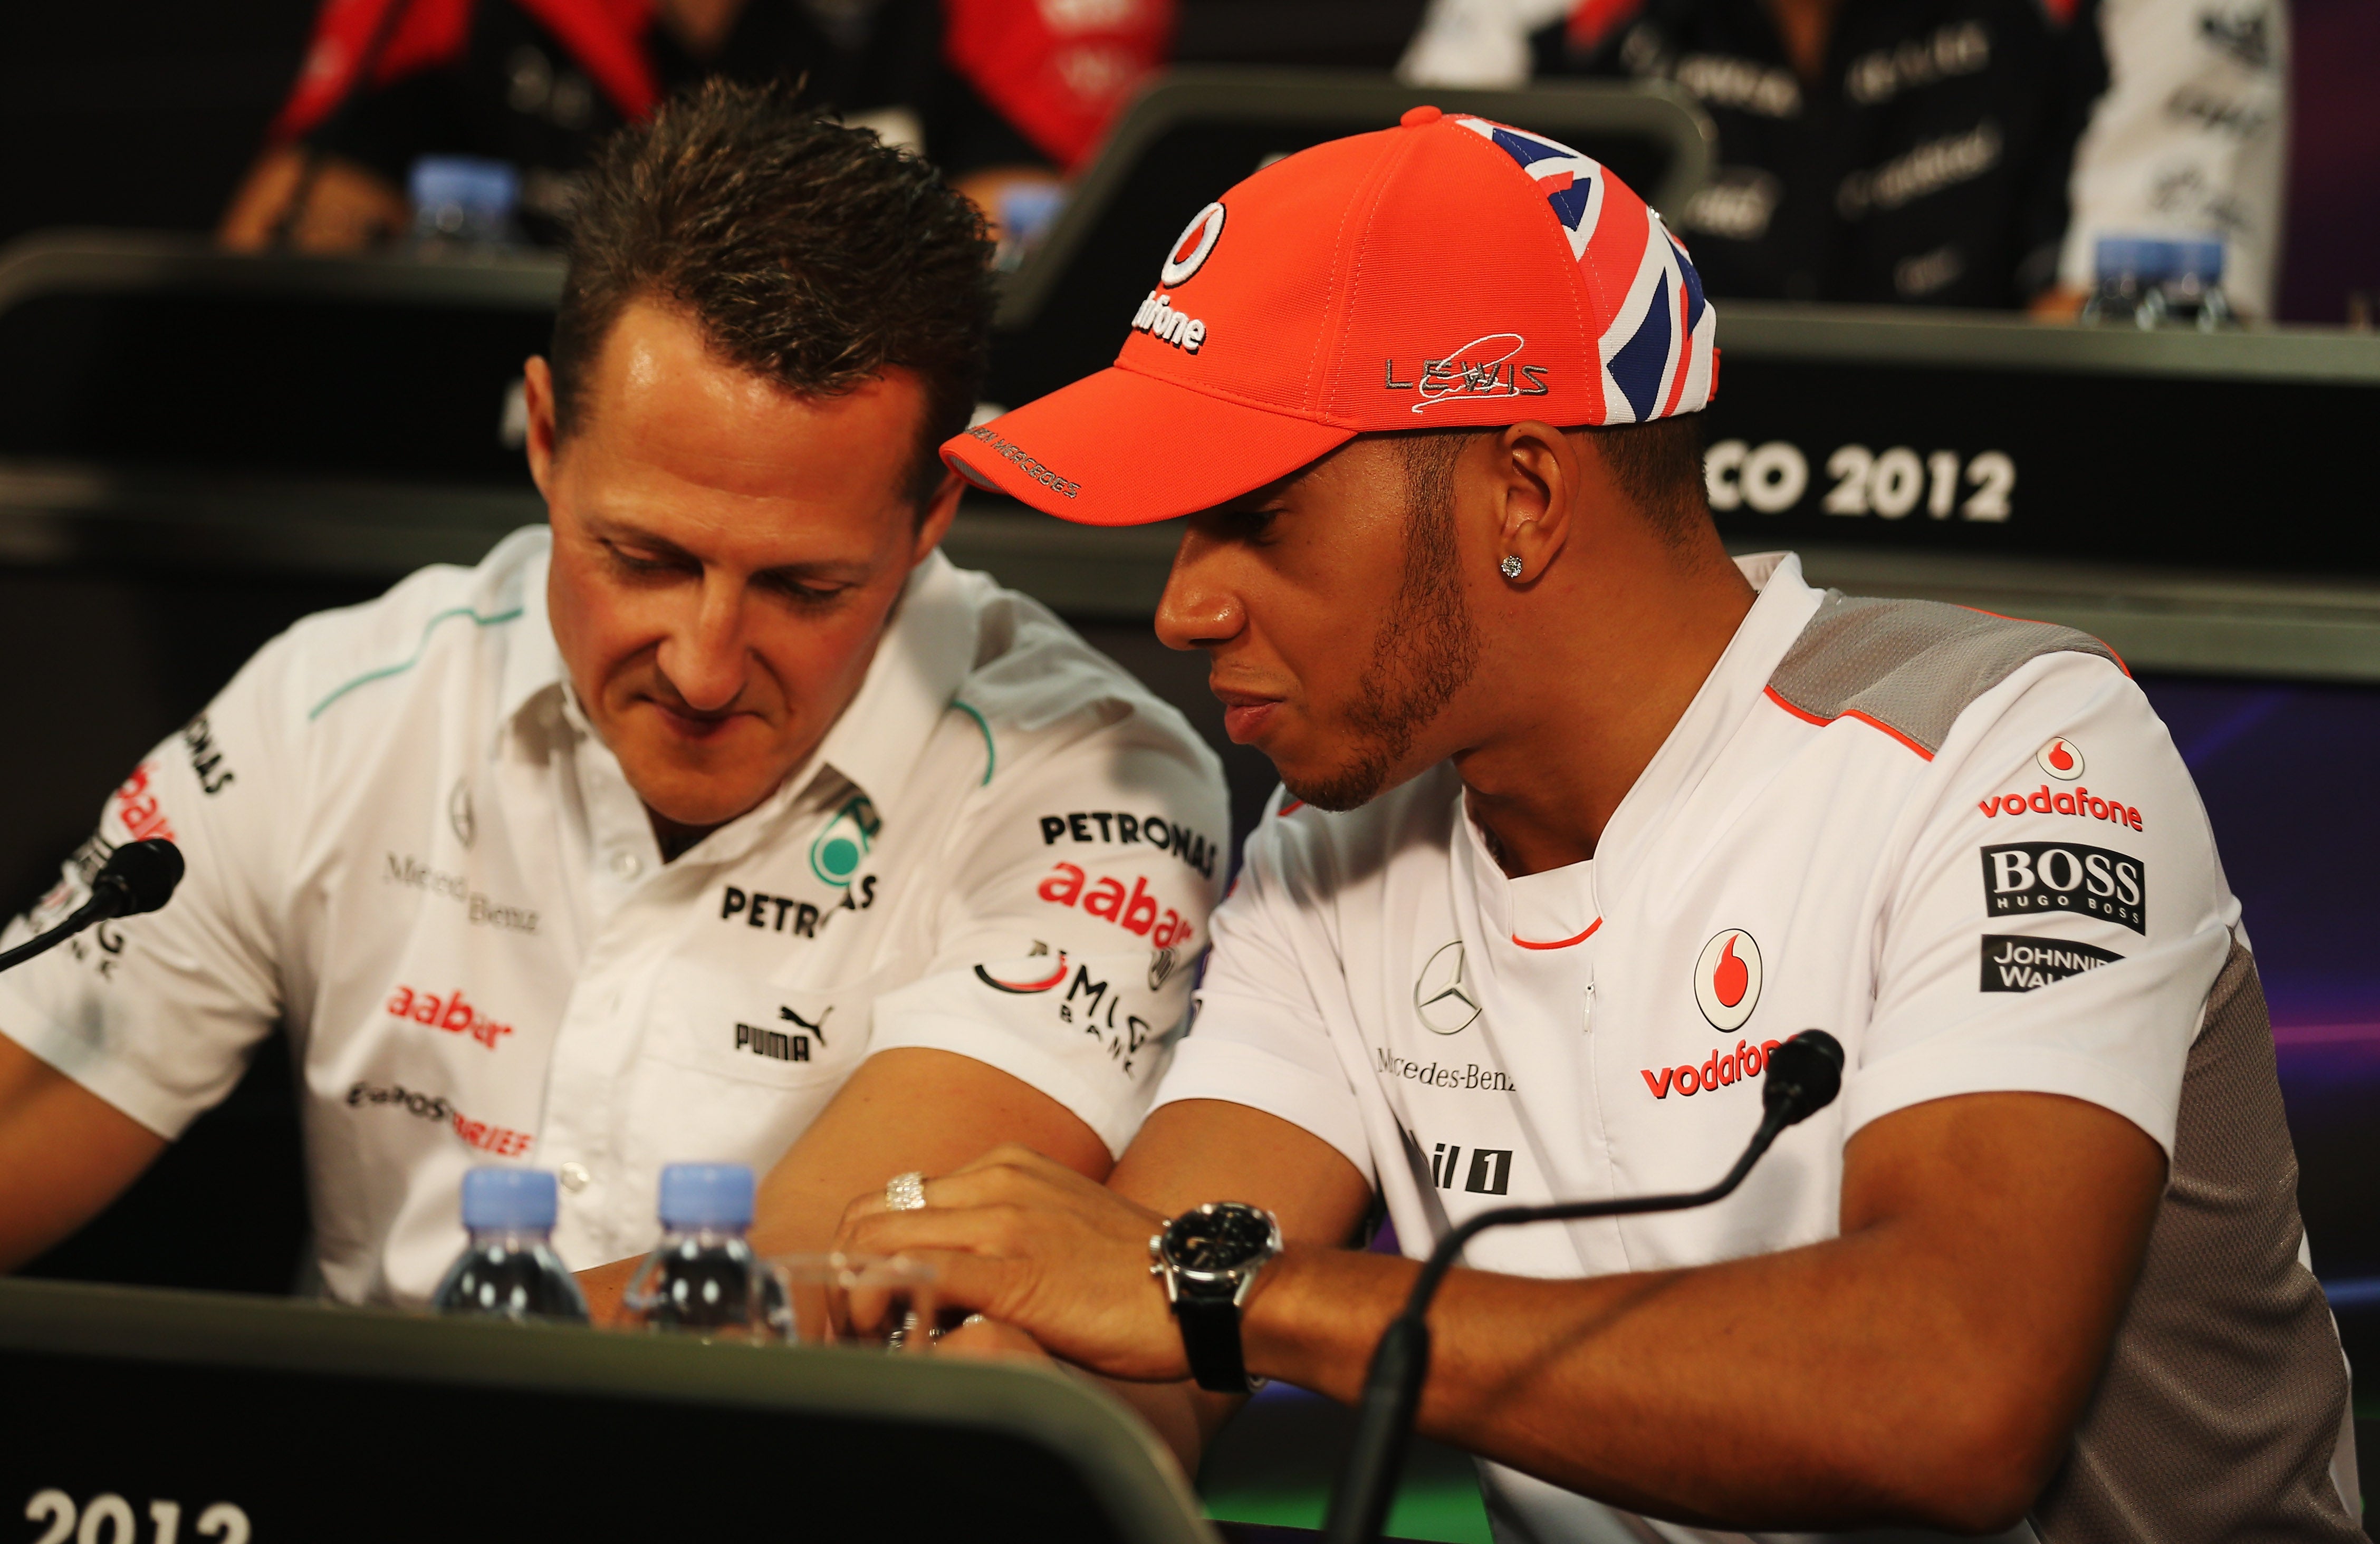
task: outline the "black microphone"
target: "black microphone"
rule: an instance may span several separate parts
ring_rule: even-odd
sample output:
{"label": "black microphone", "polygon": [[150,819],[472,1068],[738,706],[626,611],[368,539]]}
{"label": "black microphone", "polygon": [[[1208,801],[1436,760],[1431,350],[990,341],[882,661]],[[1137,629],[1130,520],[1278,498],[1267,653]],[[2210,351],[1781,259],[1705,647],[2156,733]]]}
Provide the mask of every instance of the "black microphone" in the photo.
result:
{"label": "black microphone", "polygon": [[57,927],[0,955],[0,971],[5,971],[31,959],[101,921],[156,911],[166,903],[185,873],[185,862],[176,844],[164,838],[148,838],[115,849],[92,880],[90,899]]}
{"label": "black microphone", "polygon": [[1793,1035],[1769,1051],[1764,1071],[1762,1120],[1742,1155],[1718,1184],[1697,1192],[1488,1210],[1473,1216],[1450,1231],[1430,1253],[1411,1290],[1406,1306],[1384,1333],[1373,1357],[1357,1410],[1356,1429],[1325,1522],[1324,1544],[1371,1544],[1380,1537],[1428,1368],[1431,1347],[1426,1310],[1456,1258],[1472,1238],[1491,1228],[1532,1223],[1678,1211],[1715,1202],[1731,1193],[1782,1131],[1830,1104],[1840,1090],[1844,1054],[1839,1042],[1825,1031],[1811,1029]]}

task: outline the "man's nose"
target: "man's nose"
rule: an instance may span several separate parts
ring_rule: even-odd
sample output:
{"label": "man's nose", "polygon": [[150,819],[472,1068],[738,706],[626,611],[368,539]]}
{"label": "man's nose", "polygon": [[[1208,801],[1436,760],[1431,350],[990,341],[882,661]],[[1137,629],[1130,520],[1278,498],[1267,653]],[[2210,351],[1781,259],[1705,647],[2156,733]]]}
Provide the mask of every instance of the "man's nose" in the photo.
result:
{"label": "man's nose", "polygon": [[1225,581],[1227,546],[1199,532],[1195,525],[1184,534],[1156,612],[1155,628],[1159,639],[1169,648],[1184,650],[1214,645],[1235,636],[1245,624],[1245,611],[1237,594]]}
{"label": "man's nose", "polygon": [[693,606],[678,617],[659,647],[657,663],[662,674],[688,706],[699,712],[716,712],[729,707],[740,694],[747,668],[747,653],[742,629],[743,585],[735,579],[706,570]]}

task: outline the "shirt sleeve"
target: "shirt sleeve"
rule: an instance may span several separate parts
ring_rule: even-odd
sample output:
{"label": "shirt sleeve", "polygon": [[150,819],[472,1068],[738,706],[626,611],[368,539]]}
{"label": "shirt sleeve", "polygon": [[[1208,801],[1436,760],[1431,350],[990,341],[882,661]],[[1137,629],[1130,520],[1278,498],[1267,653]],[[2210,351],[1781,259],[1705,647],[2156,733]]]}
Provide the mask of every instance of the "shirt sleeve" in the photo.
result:
{"label": "shirt sleeve", "polygon": [[0,1032],[168,1140],[231,1091],[253,1049],[277,1021],[282,999],[269,896],[281,836],[290,828],[286,789],[293,781],[272,729],[277,644],[254,659],[198,718],[161,743],[106,800],[96,832],[64,863],[61,880],[28,912],[0,929],[0,945],[13,946],[58,924],[89,898],[91,881],[117,846],[156,837],[175,841],[186,862],[185,875],[162,911],[101,923],[0,979]]}
{"label": "shirt sleeve", "polygon": [[[1247,859],[1236,886],[1213,916],[1214,943],[1196,997],[1192,1024],[1151,1106],[1192,1099],[1220,1100],[1263,1111],[1328,1141],[1369,1179],[1375,1173],[1360,1105],[1332,1038],[1322,993],[1343,998],[1344,979],[1332,952],[1316,936],[1321,901],[1310,870],[1316,844],[1291,839],[1278,814],[1269,814],[1248,843]],[[1318,952],[1328,957],[1314,970],[1301,957]]]}
{"label": "shirt sleeve", "polygon": [[1186,725],[1142,710],[1075,735],[1041,730],[1044,743],[999,774],[948,860],[954,882],[943,906],[932,961],[919,978],[877,999],[870,1051],[912,1046],[947,1050],[994,1066],[1052,1097],[1086,1122],[1116,1154],[1130,1141],[1186,1015],[1191,983],[1226,869],[1227,800],[1219,762]]}
{"label": "shirt sleeve", "polygon": [[1846,1080],[1846,1134],[1900,1109],[1944,1096],[1985,1092],[2037,1092],[2085,1100],[2125,1116],[2170,1152],[2183,1074],[2209,990],[2228,954],[2240,912],[2221,873],[2210,826],[2181,758],[2143,694],[2113,664],[2093,656],[2062,653],[2034,660],[1968,709],[1937,756],[1938,799],[1923,816],[1877,939],[1876,1006],[1857,1067]]}

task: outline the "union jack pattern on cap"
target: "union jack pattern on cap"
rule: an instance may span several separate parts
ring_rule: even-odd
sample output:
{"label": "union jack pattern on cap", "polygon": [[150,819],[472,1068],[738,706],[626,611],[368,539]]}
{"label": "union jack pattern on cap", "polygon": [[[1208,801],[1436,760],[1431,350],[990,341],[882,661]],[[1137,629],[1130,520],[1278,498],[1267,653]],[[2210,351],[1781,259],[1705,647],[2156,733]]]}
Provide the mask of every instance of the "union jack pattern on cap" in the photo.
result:
{"label": "union jack pattern on cap", "polygon": [[1711,399],[1716,315],[1705,301],[1699,277],[1684,248],[1654,211],[1599,163],[1556,141],[1474,116],[1457,116],[1453,121],[1496,144],[1539,184],[1591,288],[1623,293],[1597,344],[1604,374],[1605,424],[1633,423],[1703,409]]}
{"label": "union jack pattern on cap", "polygon": [[1706,408],[1718,380],[1717,318],[1684,247],[1642,199],[1601,163],[1532,130],[1423,106],[1409,110],[1395,127],[1319,143],[1262,168],[1199,210],[1163,252],[1150,252],[1149,287],[1113,366],[949,440],[942,453],[964,477],[1075,522],[1142,524],[1210,508],[1293,473],[1359,435],[1428,428],[1492,428],[1528,421],[1561,428],[1629,426]]}

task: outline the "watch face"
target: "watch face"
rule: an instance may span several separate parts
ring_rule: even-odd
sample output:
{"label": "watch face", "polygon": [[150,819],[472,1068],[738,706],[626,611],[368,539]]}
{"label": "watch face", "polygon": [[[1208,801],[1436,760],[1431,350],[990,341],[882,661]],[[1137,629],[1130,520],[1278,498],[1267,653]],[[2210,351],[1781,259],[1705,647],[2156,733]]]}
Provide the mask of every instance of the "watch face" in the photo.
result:
{"label": "watch face", "polygon": [[1173,1221],[1166,1234],[1165,1251],[1178,1269],[1203,1273],[1232,1272],[1263,1257],[1272,1245],[1275,1225],[1268,1213],[1242,1203],[1217,1203],[1186,1212]]}

